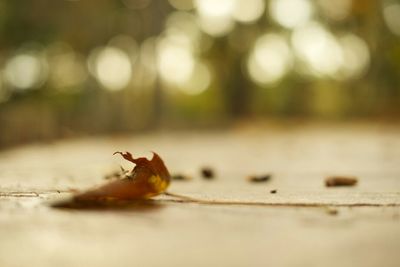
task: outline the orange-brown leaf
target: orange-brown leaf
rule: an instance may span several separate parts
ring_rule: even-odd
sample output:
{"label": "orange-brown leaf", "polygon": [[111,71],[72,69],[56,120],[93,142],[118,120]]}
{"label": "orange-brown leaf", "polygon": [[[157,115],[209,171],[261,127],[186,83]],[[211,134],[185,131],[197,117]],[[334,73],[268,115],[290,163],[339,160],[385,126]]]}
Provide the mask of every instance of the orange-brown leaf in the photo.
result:
{"label": "orange-brown leaf", "polygon": [[121,153],[123,152],[116,152],[113,154],[120,154],[125,159],[135,164],[136,165],[127,177],[119,180],[113,181],[97,188],[78,194],[73,198],[77,201],[105,200],[110,199],[124,200],[143,199],[149,198],[165,192],[170,182],[170,175],[162,159],[157,154],[153,152],[152,160],[142,157],[134,159],[129,152]]}

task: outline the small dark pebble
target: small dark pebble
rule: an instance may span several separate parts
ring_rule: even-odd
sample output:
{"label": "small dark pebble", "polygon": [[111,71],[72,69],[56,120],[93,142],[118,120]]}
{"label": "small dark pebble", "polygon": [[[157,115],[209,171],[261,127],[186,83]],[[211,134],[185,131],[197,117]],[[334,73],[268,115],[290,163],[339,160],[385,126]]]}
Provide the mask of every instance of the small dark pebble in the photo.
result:
{"label": "small dark pebble", "polygon": [[357,184],[357,178],[355,177],[336,176],[331,176],[333,177],[329,177],[325,180],[325,184],[327,187],[344,186],[353,186]]}
{"label": "small dark pebble", "polygon": [[175,174],[171,176],[172,181],[173,180],[182,181],[186,181],[191,180],[191,177],[187,176],[188,175],[179,174]]}
{"label": "small dark pebble", "polygon": [[248,179],[250,182],[258,183],[259,182],[266,182],[270,180],[272,176],[271,174],[267,174],[265,175],[253,176],[249,176]]}
{"label": "small dark pebble", "polygon": [[338,215],[339,211],[336,209],[332,208],[328,208],[327,211],[328,214],[333,216]]}
{"label": "small dark pebble", "polygon": [[277,192],[277,190],[275,189],[273,190],[271,190],[270,193],[272,194],[276,194]]}
{"label": "small dark pebble", "polygon": [[215,178],[215,174],[213,170],[214,169],[212,169],[208,167],[203,167],[201,170],[201,174],[204,179],[211,179]]}

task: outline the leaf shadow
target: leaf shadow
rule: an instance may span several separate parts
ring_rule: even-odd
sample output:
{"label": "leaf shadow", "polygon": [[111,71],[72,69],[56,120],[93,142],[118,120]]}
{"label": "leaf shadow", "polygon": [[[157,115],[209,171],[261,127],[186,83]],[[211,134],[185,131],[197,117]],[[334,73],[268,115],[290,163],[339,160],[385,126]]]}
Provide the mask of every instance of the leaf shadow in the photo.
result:
{"label": "leaf shadow", "polygon": [[108,199],[104,200],[78,201],[71,198],[71,200],[55,202],[50,205],[53,208],[61,210],[69,210],[92,211],[118,211],[141,212],[151,212],[159,210],[165,206],[161,203],[157,201],[151,199],[129,200]]}

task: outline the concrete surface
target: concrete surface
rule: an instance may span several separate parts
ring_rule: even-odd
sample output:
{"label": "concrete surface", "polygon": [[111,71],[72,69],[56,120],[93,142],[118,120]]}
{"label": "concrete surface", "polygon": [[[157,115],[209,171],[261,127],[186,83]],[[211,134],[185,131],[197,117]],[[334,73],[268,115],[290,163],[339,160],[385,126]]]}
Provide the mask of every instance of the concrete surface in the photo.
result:
{"label": "concrete surface", "polygon": [[[0,153],[0,266],[248,266],[400,266],[400,127],[374,124],[348,124],[332,126],[308,125],[284,127],[246,127],[229,131],[190,133],[162,133],[124,137],[81,139],[20,147]],[[173,197],[161,196],[148,203],[134,203],[124,207],[89,210],[64,210],[51,208],[48,203],[69,196],[69,189],[84,189],[106,182],[103,177],[121,165],[130,169],[132,165],[111,154],[117,150],[127,150],[138,156],[150,156],[153,150],[161,155],[171,173],[183,173],[192,177],[191,181],[174,181],[168,191],[212,201],[229,201],[259,204],[255,205],[215,205],[176,202]],[[356,187],[340,188],[325,188],[323,179],[330,175],[350,175],[359,177]],[[271,182],[254,184],[247,181],[246,176],[272,173]],[[211,166],[217,174],[215,179],[207,181],[201,178],[198,170],[203,166]],[[276,188],[277,194],[269,193]]]}

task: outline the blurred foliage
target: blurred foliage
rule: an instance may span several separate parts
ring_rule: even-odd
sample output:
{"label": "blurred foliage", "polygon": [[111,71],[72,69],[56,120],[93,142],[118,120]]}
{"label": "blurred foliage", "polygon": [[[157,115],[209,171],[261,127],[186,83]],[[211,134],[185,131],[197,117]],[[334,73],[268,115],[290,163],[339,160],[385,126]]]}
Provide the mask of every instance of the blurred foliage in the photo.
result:
{"label": "blurred foliage", "polygon": [[400,5],[397,1],[359,0],[295,0],[291,1],[187,0],[172,0],[168,1],[142,0],[51,1],[47,0],[25,1],[0,0],[0,147],[25,142],[91,134],[107,134],[149,130],[158,128],[223,127],[238,119],[265,118],[319,118],[340,120],[359,118],[375,119],[396,118],[400,115],[400,31]]}

